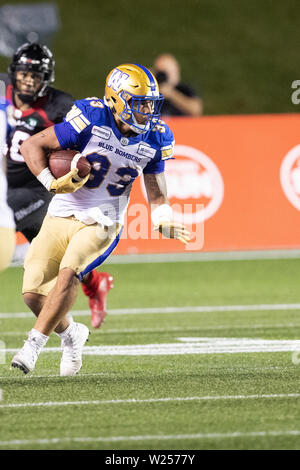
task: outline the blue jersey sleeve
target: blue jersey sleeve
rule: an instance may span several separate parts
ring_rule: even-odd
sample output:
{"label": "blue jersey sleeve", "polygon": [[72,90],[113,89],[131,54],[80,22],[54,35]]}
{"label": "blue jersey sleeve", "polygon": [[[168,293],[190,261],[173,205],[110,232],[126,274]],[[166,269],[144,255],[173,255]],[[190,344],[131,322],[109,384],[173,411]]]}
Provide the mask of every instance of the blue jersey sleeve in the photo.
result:
{"label": "blue jersey sleeve", "polygon": [[155,132],[150,136],[149,141],[150,145],[155,146],[157,150],[155,157],[147,164],[143,171],[146,175],[148,173],[157,174],[163,172],[165,168],[165,160],[173,158],[174,150],[174,137],[172,132],[166,124],[161,121],[157,127]]}
{"label": "blue jersey sleeve", "polygon": [[57,138],[60,145],[61,149],[66,149],[70,148],[71,149],[78,146],[79,140],[79,136],[76,132],[68,122],[64,122],[54,125],[54,130]]}
{"label": "blue jersey sleeve", "polygon": [[57,138],[62,149],[73,148],[77,148],[80,150],[84,148],[90,135],[90,130],[94,122],[101,120],[101,109],[103,112],[104,106],[102,101],[97,98],[93,98],[89,99],[77,100],[62,122],[54,126],[54,130]]}
{"label": "blue jersey sleeve", "polygon": [[164,171],[165,167],[165,163],[159,158],[157,159],[155,158],[149,162],[145,167],[143,171],[144,174],[156,174],[161,173]]}

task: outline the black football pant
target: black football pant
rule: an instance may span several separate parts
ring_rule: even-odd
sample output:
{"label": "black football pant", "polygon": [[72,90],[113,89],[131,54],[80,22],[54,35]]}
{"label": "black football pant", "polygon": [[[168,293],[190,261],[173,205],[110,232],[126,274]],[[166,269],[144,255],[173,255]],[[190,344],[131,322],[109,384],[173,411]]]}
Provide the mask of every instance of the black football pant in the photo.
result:
{"label": "black football pant", "polygon": [[44,218],[47,212],[48,206],[53,196],[53,195],[41,186],[25,186],[20,188],[14,188],[8,187],[8,191],[7,195],[8,205],[13,209],[16,226],[16,230],[22,233],[26,237],[29,242],[38,234]]}

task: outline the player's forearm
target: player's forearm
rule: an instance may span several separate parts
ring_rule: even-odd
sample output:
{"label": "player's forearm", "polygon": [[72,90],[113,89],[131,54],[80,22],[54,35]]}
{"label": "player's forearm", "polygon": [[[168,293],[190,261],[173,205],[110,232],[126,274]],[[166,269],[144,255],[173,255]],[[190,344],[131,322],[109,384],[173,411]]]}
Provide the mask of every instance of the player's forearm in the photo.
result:
{"label": "player's forearm", "polygon": [[27,165],[32,173],[36,176],[44,169],[48,166],[48,162],[46,150],[29,142],[29,138],[28,141],[26,141],[21,145],[20,150],[24,158]]}
{"label": "player's forearm", "polygon": [[44,169],[48,167],[48,156],[50,152],[59,149],[59,144],[54,132],[53,128],[49,128],[30,137],[30,138],[23,142],[20,148],[20,151],[24,158],[27,165],[32,173],[37,177]]}
{"label": "player's forearm", "polygon": [[168,204],[167,191],[166,183],[164,173],[158,174],[144,174],[144,181],[147,194],[148,200],[151,210],[153,210],[159,205]]}
{"label": "player's forearm", "polygon": [[154,226],[158,226],[161,220],[171,220],[172,216],[172,210],[169,204],[167,196],[167,190],[165,177],[163,172],[159,174],[145,174],[144,177],[145,186],[147,193],[148,201],[151,211],[151,218]]}

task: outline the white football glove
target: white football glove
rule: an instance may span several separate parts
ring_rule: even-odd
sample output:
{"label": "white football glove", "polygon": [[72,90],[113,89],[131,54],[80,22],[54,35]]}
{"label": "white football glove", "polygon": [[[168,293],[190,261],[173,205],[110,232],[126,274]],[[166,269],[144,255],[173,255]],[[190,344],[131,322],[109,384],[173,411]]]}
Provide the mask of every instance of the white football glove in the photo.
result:
{"label": "white football glove", "polygon": [[190,240],[190,233],[183,224],[177,222],[169,221],[170,222],[165,221],[167,222],[162,222],[158,224],[158,225],[154,227],[154,230],[159,230],[159,232],[163,234],[165,237],[178,240],[185,244],[187,244]]}
{"label": "white football glove", "polygon": [[57,194],[72,193],[76,191],[82,187],[86,182],[89,178],[89,174],[83,178],[78,178],[78,169],[76,168],[70,171],[65,175],[61,177],[56,179],[53,175],[48,167],[45,167],[36,177],[40,182],[49,192],[53,192]]}

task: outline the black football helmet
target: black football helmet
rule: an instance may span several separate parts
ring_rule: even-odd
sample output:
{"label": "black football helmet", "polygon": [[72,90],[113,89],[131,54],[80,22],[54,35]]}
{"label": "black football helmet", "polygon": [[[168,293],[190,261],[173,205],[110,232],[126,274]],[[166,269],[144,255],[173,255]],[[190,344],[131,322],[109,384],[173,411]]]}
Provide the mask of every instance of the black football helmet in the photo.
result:
{"label": "black football helmet", "polygon": [[36,43],[25,43],[18,48],[14,54],[10,65],[8,69],[8,73],[14,88],[16,87],[16,71],[34,71],[43,74],[43,79],[40,87],[31,98],[32,102],[45,95],[50,84],[54,82],[55,76],[54,70],[55,64],[52,53],[47,46]]}

